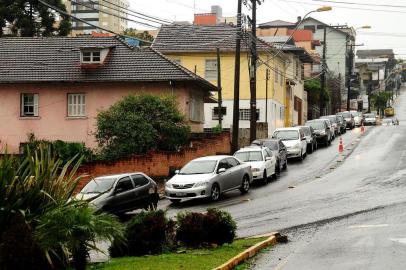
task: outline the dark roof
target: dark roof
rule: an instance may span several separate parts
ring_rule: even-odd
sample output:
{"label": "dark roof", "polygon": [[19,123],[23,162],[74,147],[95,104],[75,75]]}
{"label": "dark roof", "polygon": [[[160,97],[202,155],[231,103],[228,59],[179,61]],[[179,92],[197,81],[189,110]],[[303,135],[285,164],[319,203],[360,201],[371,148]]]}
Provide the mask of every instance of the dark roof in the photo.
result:
{"label": "dark roof", "polygon": [[258,27],[261,28],[271,28],[290,27],[295,27],[296,25],[296,23],[287,22],[282,20],[275,20],[273,21],[272,21],[260,24],[259,25]]}
{"label": "dark roof", "polygon": [[[64,37],[30,38],[0,38],[0,83],[21,82],[119,82],[125,81],[130,82],[188,81],[196,82],[213,92],[216,87],[195,74],[170,60],[152,48],[133,48],[117,37]],[[96,69],[82,69],[80,61],[80,50],[84,48],[110,48],[110,52],[104,64]]]}
{"label": "dark roof", "polygon": [[267,42],[272,44],[275,43],[285,43],[287,44],[294,45],[294,39],[289,36],[262,36],[261,39]]}
{"label": "dark roof", "polygon": [[[223,52],[231,52],[235,51],[236,45],[237,28],[229,25],[214,25],[210,26],[192,25],[182,25],[172,24],[162,26],[152,46],[155,49],[164,53],[189,52],[214,52],[218,47]],[[246,33],[241,44],[241,50],[246,51],[248,50],[247,46],[251,41]],[[272,50],[272,46],[271,46],[265,42],[258,42],[258,50]]]}
{"label": "dark roof", "polygon": [[394,58],[394,51],[391,49],[377,49],[375,50],[357,50],[357,53],[356,53],[359,58],[375,58],[373,57],[382,58]]}

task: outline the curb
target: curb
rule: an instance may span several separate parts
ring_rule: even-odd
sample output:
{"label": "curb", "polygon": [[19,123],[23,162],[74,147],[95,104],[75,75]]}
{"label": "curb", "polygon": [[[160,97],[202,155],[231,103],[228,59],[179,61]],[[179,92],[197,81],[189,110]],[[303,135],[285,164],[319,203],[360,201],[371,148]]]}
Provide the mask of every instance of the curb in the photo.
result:
{"label": "curb", "polygon": [[222,265],[214,269],[215,270],[230,270],[246,260],[253,257],[260,251],[266,248],[271,245],[276,245],[277,243],[277,237],[280,237],[279,233],[276,233],[272,235],[267,239],[249,248],[232,258]]}

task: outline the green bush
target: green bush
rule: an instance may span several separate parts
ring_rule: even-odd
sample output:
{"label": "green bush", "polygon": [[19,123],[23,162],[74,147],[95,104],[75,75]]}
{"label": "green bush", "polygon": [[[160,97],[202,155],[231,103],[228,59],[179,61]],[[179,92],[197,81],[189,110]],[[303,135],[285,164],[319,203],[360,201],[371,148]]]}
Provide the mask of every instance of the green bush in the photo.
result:
{"label": "green bush", "polygon": [[229,213],[216,209],[208,209],[206,213],[192,213],[188,212],[184,213],[179,213],[177,217],[177,222],[178,226],[177,230],[176,239],[187,246],[195,247],[213,244],[222,245],[226,243],[232,243],[236,235],[236,231],[237,227],[235,222]]}
{"label": "green bush", "polygon": [[130,220],[126,227],[124,237],[125,239],[124,243],[113,241],[113,243],[109,250],[111,257],[136,256],[140,256],[150,254],[161,254],[166,248],[170,248],[173,244],[174,228],[174,222],[171,220],[166,218],[164,211],[159,210],[157,211],[150,211],[146,212],[144,211],[138,214]]}
{"label": "green bush", "polygon": [[131,95],[126,97],[106,110],[99,113],[97,117],[97,129],[95,136],[100,148],[101,159],[113,159],[127,157],[136,154],[143,154],[153,149],[173,151],[188,143],[190,132],[190,128],[186,123],[183,116],[178,109],[174,97],[161,97],[150,95],[141,95],[137,96]]}

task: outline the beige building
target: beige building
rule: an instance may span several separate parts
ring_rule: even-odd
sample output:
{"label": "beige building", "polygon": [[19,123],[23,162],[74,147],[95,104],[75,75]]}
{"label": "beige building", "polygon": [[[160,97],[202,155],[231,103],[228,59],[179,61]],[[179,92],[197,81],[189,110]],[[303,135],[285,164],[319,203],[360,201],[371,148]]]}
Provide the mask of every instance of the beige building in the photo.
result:
{"label": "beige building", "polygon": [[[73,1],[63,0],[66,6],[67,11],[72,15],[88,22],[93,25],[107,29],[116,33],[122,33],[127,27],[127,15],[122,8],[127,9],[129,8],[129,0],[110,0],[106,1],[100,0],[79,0]],[[93,32],[104,32],[97,28],[80,21],[72,21],[72,30],[71,35],[74,36],[81,34],[90,34]]]}

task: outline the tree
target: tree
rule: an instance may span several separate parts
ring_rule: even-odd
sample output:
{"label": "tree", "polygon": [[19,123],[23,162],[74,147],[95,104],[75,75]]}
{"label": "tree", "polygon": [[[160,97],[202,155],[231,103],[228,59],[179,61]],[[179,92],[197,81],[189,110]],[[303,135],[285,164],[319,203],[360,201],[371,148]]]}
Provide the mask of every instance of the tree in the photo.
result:
{"label": "tree", "polygon": [[154,37],[147,31],[140,32],[134,28],[129,28],[125,30],[124,30],[123,34],[129,36],[137,38],[143,40],[150,41],[151,43],[141,41],[140,44],[140,46],[150,46],[153,41],[154,41]]}
{"label": "tree", "polygon": [[150,95],[129,95],[106,110],[99,113],[97,117],[97,129],[95,136],[100,148],[102,158],[109,159],[127,157],[136,154],[143,154],[153,149],[164,150],[175,150],[188,142],[190,132],[190,128],[186,123],[183,116],[178,110],[176,100],[172,97],[161,97]]}
{"label": "tree", "polygon": [[[67,15],[59,14],[36,0],[0,0],[0,37],[4,34],[2,28],[6,26],[9,26],[13,36],[22,36],[26,37],[43,36],[51,36],[56,35],[65,36],[69,34],[71,27],[70,19]],[[62,2],[62,0],[47,0],[48,3],[63,11],[66,11],[66,7]],[[60,16],[60,21],[56,24],[56,17]]]}
{"label": "tree", "polygon": [[371,100],[372,98],[372,102],[380,115],[383,115],[384,110],[387,106],[389,98],[390,100],[391,94],[392,93],[384,92],[379,92],[379,93],[372,95]]}

